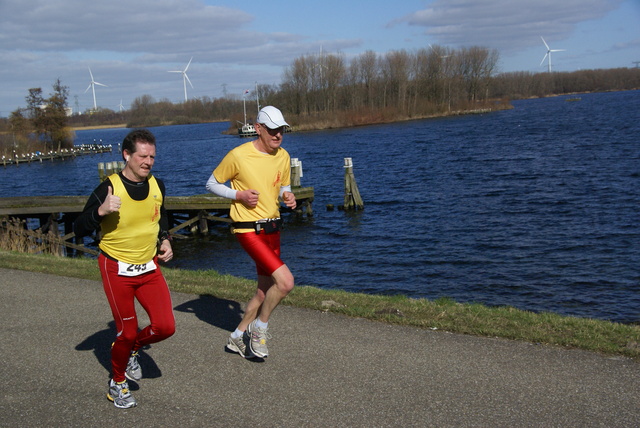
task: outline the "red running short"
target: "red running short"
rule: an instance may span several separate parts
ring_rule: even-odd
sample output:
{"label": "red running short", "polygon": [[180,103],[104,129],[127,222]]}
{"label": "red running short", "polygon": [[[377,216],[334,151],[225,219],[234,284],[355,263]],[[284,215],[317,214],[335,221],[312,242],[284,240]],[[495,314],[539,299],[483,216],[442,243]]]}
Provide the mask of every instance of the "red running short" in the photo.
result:
{"label": "red running short", "polygon": [[262,231],[259,235],[254,232],[240,233],[235,234],[240,244],[247,253],[254,261],[256,265],[257,275],[270,276],[285,263],[280,259],[280,232],[267,234]]}

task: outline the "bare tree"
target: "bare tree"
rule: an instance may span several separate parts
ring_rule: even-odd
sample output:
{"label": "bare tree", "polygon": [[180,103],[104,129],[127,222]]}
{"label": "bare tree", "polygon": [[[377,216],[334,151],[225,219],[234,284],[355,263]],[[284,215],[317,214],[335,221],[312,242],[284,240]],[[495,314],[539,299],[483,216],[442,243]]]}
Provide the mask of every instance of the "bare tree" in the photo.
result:
{"label": "bare tree", "polygon": [[30,125],[29,120],[25,115],[25,109],[17,109],[11,113],[9,120],[11,128],[12,136],[12,148],[10,152],[8,152],[5,147],[5,152],[13,155],[13,153],[17,147],[28,140],[28,135],[31,129],[31,125]]}
{"label": "bare tree", "polygon": [[378,58],[375,52],[368,50],[355,59],[360,76],[360,80],[364,87],[364,92],[365,102],[371,110],[375,107],[375,101],[374,96],[375,86],[380,75],[380,71],[378,67]]}
{"label": "bare tree", "polygon": [[67,127],[67,102],[69,94],[69,88],[61,83],[61,80],[58,78],[53,85],[54,92],[50,94],[50,97],[47,101],[45,112],[46,120],[46,134],[53,147],[57,147],[58,152],[62,148],[69,148],[73,146],[73,137],[70,130]]}
{"label": "bare tree", "polygon": [[309,107],[307,98],[308,94],[311,89],[310,78],[310,69],[307,56],[296,58],[291,66],[285,70],[283,86],[287,88],[295,99],[293,103],[294,107],[294,112],[299,115],[302,114],[309,114]]}
{"label": "bare tree", "polygon": [[346,67],[343,55],[337,55],[331,54],[322,58],[320,63],[324,68],[324,73],[326,85],[326,99],[327,101],[325,111],[333,111],[337,110],[342,106],[338,106],[338,96],[340,87],[344,84],[346,73]]}
{"label": "bare tree", "polygon": [[460,52],[460,71],[465,83],[467,92],[467,98],[470,102],[489,98],[487,93],[489,80],[494,72],[498,59],[498,54],[496,50],[489,50],[485,48],[475,46],[468,48],[463,48]]}
{"label": "bare tree", "polygon": [[[403,112],[407,112],[407,90],[410,79],[410,59],[408,53],[404,50],[392,51],[388,53],[382,58],[381,64],[381,72],[384,80],[388,86],[390,99],[389,104],[394,103],[396,108]],[[386,89],[384,96],[386,105]]]}
{"label": "bare tree", "polygon": [[31,121],[32,127],[37,136],[45,133],[45,114],[44,107],[45,105],[42,90],[41,88],[30,88],[28,96],[26,98],[27,105],[26,109],[28,117]]}

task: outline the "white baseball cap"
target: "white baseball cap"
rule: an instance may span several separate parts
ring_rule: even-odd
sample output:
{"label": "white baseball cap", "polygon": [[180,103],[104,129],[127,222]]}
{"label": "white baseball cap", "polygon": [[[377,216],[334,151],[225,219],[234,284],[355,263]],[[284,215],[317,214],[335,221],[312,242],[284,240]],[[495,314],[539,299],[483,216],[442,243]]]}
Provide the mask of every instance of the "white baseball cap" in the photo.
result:
{"label": "white baseball cap", "polygon": [[259,111],[256,122],[264,125],[271,129],[275,129],[284,126],[290,126],[285,120],[280,110],[272,106],[266,106]]}

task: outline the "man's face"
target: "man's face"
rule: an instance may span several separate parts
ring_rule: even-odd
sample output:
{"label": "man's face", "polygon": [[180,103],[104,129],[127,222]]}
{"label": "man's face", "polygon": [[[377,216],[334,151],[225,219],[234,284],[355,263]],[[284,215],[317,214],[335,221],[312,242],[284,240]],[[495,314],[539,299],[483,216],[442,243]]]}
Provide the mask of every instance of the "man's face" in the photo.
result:
{"label": "man's face", "polygon": [[261,151],[268,153],[272,153],[280,147],[282,142],[283,137],[284,127],[274,129],[270,129],[266,126],[258,123],[256,126],[256,131],[258,135],[259,144],[261,147]]}
{"label": "man's face", "polygon": [[150,172],[154,163],[156,152],[156,146],[144,141],[138,141],[135,143],[136,147],[136,151],[132,153],[125,151],[127,161],[125,169],[126,169],[131,173],[131,177],[124,175],[128,178],[134,181],[143,181],[146,179]]}

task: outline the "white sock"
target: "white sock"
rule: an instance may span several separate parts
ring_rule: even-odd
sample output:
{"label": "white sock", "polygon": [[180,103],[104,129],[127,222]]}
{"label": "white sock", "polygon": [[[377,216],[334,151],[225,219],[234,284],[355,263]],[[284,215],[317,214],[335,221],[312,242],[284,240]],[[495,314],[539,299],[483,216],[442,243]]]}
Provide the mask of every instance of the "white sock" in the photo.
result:
{"label": "white sock", "polygon": [[231,335],[232,338],[236,339],[242,336],[244,332],[243,332],[236,328],[234,332]]}
{"label": "white sock", "polygon": [[257,328],[263,329],[267,329],[268,327],[268,322],[262,322],[258,317],[255,324]]}

